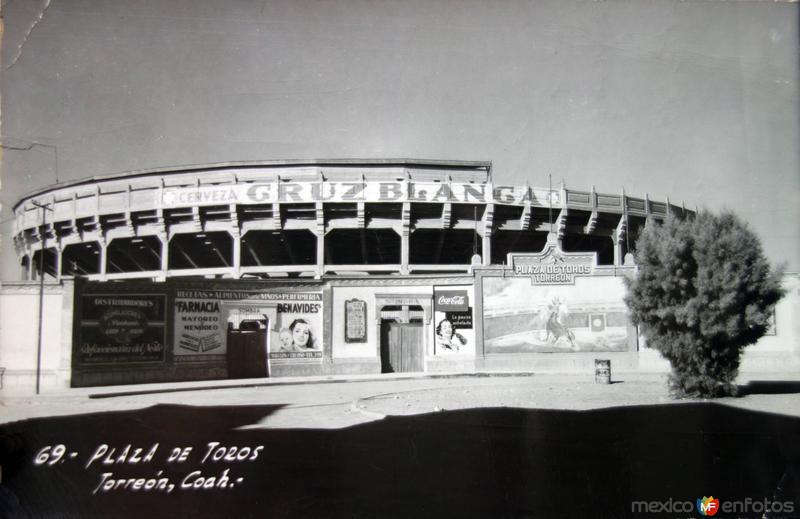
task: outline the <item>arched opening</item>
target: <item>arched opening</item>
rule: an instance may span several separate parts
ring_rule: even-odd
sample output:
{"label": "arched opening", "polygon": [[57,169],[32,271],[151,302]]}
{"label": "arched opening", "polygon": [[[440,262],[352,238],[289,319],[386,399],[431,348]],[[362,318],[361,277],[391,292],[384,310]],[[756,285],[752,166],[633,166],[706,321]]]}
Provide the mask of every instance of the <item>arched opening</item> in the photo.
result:
{"label": "arched opening", "polygon": [[[56,277],[56,248],[46,248],[44,255],[44,262],[43,267],[45,275],[48,275],[54,278]],[[42,250],[36,250],[33,255],[33,271],[38,276],[42,275],[42,266],[41,262],[42,258]]]}
{"label": "arched opening", "polygon": [[401,242],[400,237],[393,229],[337,229],[329,232],[325,238],[325,263],[333,265],[395,264],[399,264],[401,260]]}
{"label": "arched opening", "polygon": [[537,253],[542,251],[546,244],[548,232],[539,232],[538,231],[497,231],[491,236],[492,244],[491,264],[506,264],[508,253]]}
{"label": "arched opening", "polygon": [[75,276],[97,274],[100,272],[100,245],[96,242],[89,242],[85,243],[72,244],[65,247],[62,253],[62,275]]}
{"label": "arched opening", "polygon": [[20,262],[21,272],[21,279],[26,280],[33,274],[30,270],[30,258],[27,254],[21,258]]}
{"label": "arched opening", "polygon": [[627,252],[636,253],[636,243],[646,224],[646,218],[628,216],[627,235],[625,242]]}
{"label": "arched opening", "polygon": [[241,239],[241,266],[248,266],[307,265],[316,264],[317,237],[312,231],[304,230],[258,231],[254,230],[246,233]]}
{"label": "arched opening", "polygon": [[460,265],[470,264],[473,254],[482,254],[482,239],[476,232],[470,229],[417,229],[410,234],[410,264],[424,265],[428,264],[445,265],[449,264]]}
{"label": "arched opening", "polygon": [[194,234],[177,234],[169,241],[169,252],[168,269],[174,269],[229,268],[232,264],[232,237],[226,232],[203,232]]}
{"label": "arched opening", "polygon": [[107,273],[135,272],[161,270],[161,241],[155,236],[142,236],[144,237],[122,238],[112,240],[108,246],[107,253]]}
{"label": "arched opening", "polygon": [[614,243],[611,238],[607,236],[588,235],[582,234],[578,235],[566,234],[562,242],[562,249],[566,252],[597,252],[597,261],[599,265],[613,265],[614,261]]}

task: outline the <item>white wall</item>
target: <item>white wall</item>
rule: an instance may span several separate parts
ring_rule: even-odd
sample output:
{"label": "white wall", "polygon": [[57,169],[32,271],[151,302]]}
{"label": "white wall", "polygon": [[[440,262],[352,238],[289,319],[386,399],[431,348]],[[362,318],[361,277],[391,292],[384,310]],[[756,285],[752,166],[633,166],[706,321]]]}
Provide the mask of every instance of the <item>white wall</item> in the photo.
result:
{"label": "white wall", "polygon": [[[378,358],[379,340],[378,331],[379,327],[376,315],[376,303],[375,294],[424,294],[432,296],[433,292],[431,285],[426,286],[407,286],[341,287],[333,287],[333,303],[332,350],[333,358]],[[367,301],[367,343],[345,343],[345,301],[353,298]],[[431,325],[426,325],[427,331]]]}
{"label": "white wall", "polygon": [[[31,393],[35,391],[36,381],[39,302],[39,282],[20,282],[0,285],[0,367],[5,368],[1,393]],[[73,305],[73,285],[70,281],[61,284],[45,283],[44,291],[40,387],[42,392],[68,388],[70,379]]]}
{"label": "white wall", "polygon": [[[740,372],[765,372],[782,373],[800,371],[800,273],[787,273],[782,281],[786,294],[775,307],[775,335],[765,335],[755,344],[745,348],[740,365]],[[646,340],[640,336],[639,369],[645,371],[669,371],[670,365],[658,352],[645,346]]]}
{"label": "white wall", "polygon": [[775,335],[765,335],[756,344],[746,348],[742,360],[740,371],[761,371],[784,372],[800,370],[800,275],[796,273],[789,273],[784,276],[782,284],[786,292],[784,296],[775,308]]}

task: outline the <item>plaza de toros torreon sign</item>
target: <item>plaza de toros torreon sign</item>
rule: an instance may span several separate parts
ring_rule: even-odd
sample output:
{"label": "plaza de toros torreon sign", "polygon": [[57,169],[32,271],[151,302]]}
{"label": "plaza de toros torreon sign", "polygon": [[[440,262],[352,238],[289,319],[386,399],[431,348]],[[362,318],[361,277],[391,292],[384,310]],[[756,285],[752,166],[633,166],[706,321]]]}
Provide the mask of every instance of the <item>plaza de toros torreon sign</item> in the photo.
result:
{"label": "plaza de toros torreon sign", "polygon": [[217,185],[165,188],[160,199],[163,207],[230,204],[298,203],[321,202],[374,202],[489,203],[519,205],[527,203],[542,207],[561,204],[560,192],[524,186],[495,185],[490,183],[422,182],[407,181],[379,182],[270,182],[221,186]]}
{"label": "plaza de toros torreon sign", "polygon": [[592,275],[596,261],[594,253],[566,253],[562,251],[554,244],[548,244],[540,254],[511,254],[511,265],[515,276],[530,277],[532,285],[555,285],[574,284],[575,277]]}

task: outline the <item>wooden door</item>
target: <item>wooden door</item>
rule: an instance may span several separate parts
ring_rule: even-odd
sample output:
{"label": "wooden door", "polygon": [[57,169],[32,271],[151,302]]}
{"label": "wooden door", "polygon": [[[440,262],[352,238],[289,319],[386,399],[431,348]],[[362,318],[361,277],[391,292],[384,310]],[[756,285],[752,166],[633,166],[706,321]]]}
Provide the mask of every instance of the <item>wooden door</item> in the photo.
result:
{"label": "wooden door", "polygon": [[423,327],[421,323],[412,323],[404,324],[393,322],[383,322],[381,328],[381,356],[382,372],[386,373],[395,372],[419,372],[424,370],[424,354]]}
{"label": "wooden door", "polygon": [[266,330],[238,330],[230,329],[227,335],[227,346],[228,378],[255,378],[268,376],[266,344]]}

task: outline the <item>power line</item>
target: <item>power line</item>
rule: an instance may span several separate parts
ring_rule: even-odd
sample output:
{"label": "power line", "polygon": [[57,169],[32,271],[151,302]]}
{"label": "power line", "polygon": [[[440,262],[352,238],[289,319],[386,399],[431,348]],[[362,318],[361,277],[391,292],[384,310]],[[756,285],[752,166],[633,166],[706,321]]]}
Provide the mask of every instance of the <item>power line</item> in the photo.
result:
{"label": "power line", "polygon": [[30,141],[25,139],[21,139],[11,138],[28,144],[24,145],[13,145],[2,141],[8,137],[2,137],[0,141],[0,148],[18,151],[29,151],[36,147],[52,148],[54,152],[54,171],[56,183],[57,185],[59,183],[58,164],[58,148],[55,144],[50,144],[37,141]]}

